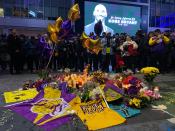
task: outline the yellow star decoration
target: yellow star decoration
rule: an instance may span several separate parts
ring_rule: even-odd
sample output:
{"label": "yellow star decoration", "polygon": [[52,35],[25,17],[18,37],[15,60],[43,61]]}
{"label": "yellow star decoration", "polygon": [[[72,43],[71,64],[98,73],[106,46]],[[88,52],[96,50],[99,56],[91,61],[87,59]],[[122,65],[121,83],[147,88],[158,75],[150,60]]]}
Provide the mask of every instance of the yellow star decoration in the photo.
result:
{"label": "yellow star decoration", "polygon": [[48,31],[50,34],[50,38],[52,42],[57,43],[59,42],[57,35],[57,32],[58,34],[61,29],[61,26],[63,22],[62,18],[60,17],[59,16],[54,24],[50,24],[49,22],[48,27]]}
{"label": "yellow star decoration", "polygon": [[80,11],[79,6],[80,5],[76,4],[72,6],[68,13],[68,19],[72,20],[70,21],[75,21],[80,18]]}
{"label": "yellow star decoration", "polygon": [[83,32],[81,38],[83,42],[83,47],[88,49],[89,51],[94,53],[96,54],[100,53],[98,52],[102,50],[101,42],[99,38],[95,40],[91,39],[90,37],[85,34],[85,32]]}

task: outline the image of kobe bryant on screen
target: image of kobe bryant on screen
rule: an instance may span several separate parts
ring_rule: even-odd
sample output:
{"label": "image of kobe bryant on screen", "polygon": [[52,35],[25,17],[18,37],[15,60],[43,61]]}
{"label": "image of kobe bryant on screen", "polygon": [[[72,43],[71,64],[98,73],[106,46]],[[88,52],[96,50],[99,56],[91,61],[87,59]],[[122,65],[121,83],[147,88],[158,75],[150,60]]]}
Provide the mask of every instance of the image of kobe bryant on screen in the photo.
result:
{"label": "image of kobe bryant on screen", "polygon": [[99,4],[95,6],[93,13],[94,18],[94,22],[90,23],[91,24],[86,25],[84,29],[85,29],[85,33],[88,35],[91,33],[89,32],[94,32],[94,27],[97,22],[101,21],[102,23],[103,28],[102,32],[110,32],[112,36],[114,34],[114,30],[109,27],[105,24],[105,20],[107,17],[107,11],[106,7],[102,4]]}

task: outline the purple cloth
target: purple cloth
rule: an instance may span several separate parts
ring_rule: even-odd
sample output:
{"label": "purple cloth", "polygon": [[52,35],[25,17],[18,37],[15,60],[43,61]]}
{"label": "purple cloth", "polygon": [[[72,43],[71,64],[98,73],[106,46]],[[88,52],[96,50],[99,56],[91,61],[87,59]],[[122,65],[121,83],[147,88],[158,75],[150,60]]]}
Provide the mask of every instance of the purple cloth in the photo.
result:
{"label": "purple cloth", "polygon": [[110,88],[115,91],[121,94],[124,94],[124,91],[116,86],[112,84],[107,83],[104,89],[105,92]]}
{"label": "purple cloth", "polygon": [[[23,102],[6,106],[6,108],[10,109],[18,113],[23,116],[27,119],[33,122],[35,122],[34,121],[38,115],[38,113],[34,112],[32,112],[32,107],[35,105],[39,106],[43,106],[43,103],[46,102],[46,103],[48,102],[47,99],[44,98],[44,90],[41,90],[37,96],[33,99],[28,101]],[[36,124],[38,124],[51,118],[57,113],[57,114],[61,114],[65,111],[64,109],[69,107],[69,103],[72,99],[76,97],[74,94],[69,94],[64,91],[61,91],[61,97],[60,97],[62,101],[57,105],[54,105],[54,104],[50,106],[51,105],[47,104],[45,105],[50,107],[47,108],[52,109],[53,109],[54,106],[54,110],[50,113],[44,114],[42,118],[37,121]],[[66,123],[70,121],[72,117],[69,115],[68,115],[50,121],[40,126],[40,127],[45,129],[46,131],[50,131],[57,127],[61,126],[61,125]]]}
{"label": "purple cloth", "polygon": [[63,92],[68,93],[67,82],[63,82],[59,84],[59,89]]}

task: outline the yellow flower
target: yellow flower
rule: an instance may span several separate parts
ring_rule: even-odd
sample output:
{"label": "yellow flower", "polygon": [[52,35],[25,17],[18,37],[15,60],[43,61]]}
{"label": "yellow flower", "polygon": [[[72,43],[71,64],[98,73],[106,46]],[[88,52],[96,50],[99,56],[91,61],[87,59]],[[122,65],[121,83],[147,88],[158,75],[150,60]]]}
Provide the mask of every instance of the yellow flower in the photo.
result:
{"label": "yellow flower", "polygon": [[136,98],[133,98],[133,99],[129,101],[129,105],[133,105],[138,108],[140,108],[140,106],[141,100]]}
{"label": "yellow flower", "polygon": [[131,99],[129,102],[129,105],[133,105],[131,104],[133,103]]}
{"label": "yellow flower", "polygon": [[143,93],[145,92],[143,91],[139,93],[139,98],[143,98],[144,97],[148,100],[150,100],[150,97]]}
{"label": "yellow flower", "polygon": [[134,98],[133,101],[135,103],[140,103],[141,100],[140,100],[136,98]]}
{"label": "yellow flower", "polygon": [[148,74],[152,75],[157,74],[159,73],[159,69],[154,67],[145,67],[141,69],[140,72],[146,75]]}

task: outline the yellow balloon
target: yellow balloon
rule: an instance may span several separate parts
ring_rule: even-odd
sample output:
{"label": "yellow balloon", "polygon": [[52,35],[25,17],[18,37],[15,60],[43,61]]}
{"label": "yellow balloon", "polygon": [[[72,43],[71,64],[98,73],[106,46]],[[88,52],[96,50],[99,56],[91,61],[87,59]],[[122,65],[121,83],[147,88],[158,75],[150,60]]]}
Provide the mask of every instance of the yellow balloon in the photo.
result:
{"label": "yellow balloon", "polygon": [[83,32],[81,36],[82,39],[88,39],[89,38],[88,34],[87,36],[85,32]]}
{"label": "yellow balloon", "polygon": [[56,19],[56,23],[57,22],[63,21],[62,18],[63,17],[59,17]]}
{"label": "yellow balloon", "polygon": [[56,32],[55,26],[54,25],[49,23],[48,26],[48,31],[49,33],[53,33]]}
{"label": "yellow balloon", "polygon": [[102,48],[99,44],[93,48],[93,52],[97,54],[99,53],[100,50],[101,52]]}
{"label": "yellow balloon", "polygon": [[79,6],[80,5],[77,4],[73,5],[70,9],[68,13],[68,19],[72,20],[70,21],[75,21],[80,18],[80,11]]}
{"label": "yellow balloon", "polygon": [[59,43],[58,42],[57,34],[56,33],[52,33],[50,36],[51,41],[55,43]]}
{"label": "yellow balloon", "polygon": [[90,42],[94,44],[94,45],[98,43],[99,41],[99,39],[93,40],[95,39],[90,39]]}
{"label": "yellow balloon", "polygon": [[60,17],[58,17],[55,23],[55,26],[56,32],[59,32],[61,28],[61,26],[63,22],[62,18]]}
{"label": "yellow balloon", "polygon": [[83,41],[83,46],[84,48],[88,48],[89,43],[89,39],[87,39]]}
{"label": "yellow balloon", "polygon": [[93,53],[98,54],[98,50],[94,49],[92,51]]}
{"label": "yellow balloon", "polygon": [[90,37],[85,34],[85,32],[83,32],[81,36],[82,41],[83,40],[82,44],[83,42],[83,47],[88,49],[89,51],[93,53],[98,54],[100,50],[102,50],[101,42],[99,38],[95,40],[90,38]]}
{"label": "yellow balloon", "polygon": [[97,54],[102,50],[102,48],[100,40],[94,45],[93,50],[93,52]]}

